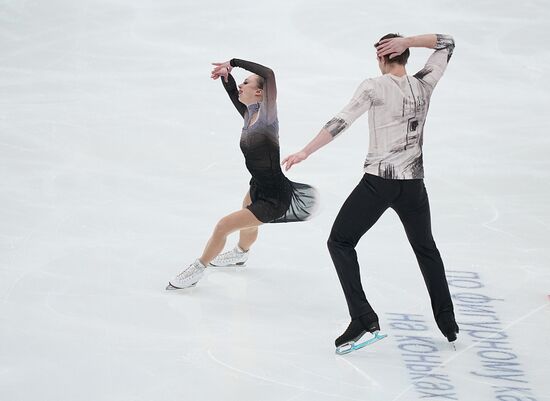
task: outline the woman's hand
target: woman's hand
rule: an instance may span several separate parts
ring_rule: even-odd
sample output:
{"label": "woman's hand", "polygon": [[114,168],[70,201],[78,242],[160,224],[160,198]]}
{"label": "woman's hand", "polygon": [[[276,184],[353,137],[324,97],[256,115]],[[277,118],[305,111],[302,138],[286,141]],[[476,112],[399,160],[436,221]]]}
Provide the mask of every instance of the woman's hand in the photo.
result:
{"label": "woman's hand", "polygon": [[231,71],[233,67],[231,66],[229,61],[225,62],[221,63],[217,62],[211,64],[215,66],[211,73],[211,78],[215,80],[219,78],[220,76],[224,77],[226,83],[228,80],[228,76]]}
{"label": "woman's hand", "polygon": [[224,77],[226,83],[227,81],[228,83],[228,77],[229,73],[227,69],[226,68],[222,68],[224,69],[214,70],[211,73],[211,78],[215,80],[219,78],[220,76]]}
{"label": "woman's hand", "polygon": [[285,166],[285,171],[288,171],[292,166],[293,165],[299,163],[304,160],[308,157],[307,153],[304,151],[300,151],[295,153],[284,158],[281,164],[281,165]]}

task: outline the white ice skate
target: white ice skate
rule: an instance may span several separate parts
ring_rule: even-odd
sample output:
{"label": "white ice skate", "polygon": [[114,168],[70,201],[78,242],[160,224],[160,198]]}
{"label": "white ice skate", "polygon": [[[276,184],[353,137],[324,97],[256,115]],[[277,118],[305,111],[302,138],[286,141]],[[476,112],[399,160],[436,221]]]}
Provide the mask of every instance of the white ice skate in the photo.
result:
{"label": "white ice skate", "polygon": [[186,288],[190,287],[195,286],[200,279],[203,275],[205,270],[205,266],[197,258],[197,260],[171,280],[165,290],[173,290]]}
{"label": "white ice skate", "polygon": [[237,246],[234,248],[226,252],[220,254],[210,262],[211,266],[219,267],[234,266],[239,266],[244,265],[248,258],[248,251],[244,251]]}

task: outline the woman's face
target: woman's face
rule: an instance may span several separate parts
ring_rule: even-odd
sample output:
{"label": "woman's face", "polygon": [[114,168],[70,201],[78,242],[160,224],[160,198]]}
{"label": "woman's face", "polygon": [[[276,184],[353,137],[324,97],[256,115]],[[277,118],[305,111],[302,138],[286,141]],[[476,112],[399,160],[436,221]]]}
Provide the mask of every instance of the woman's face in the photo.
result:
{"label": "woman's face", "polygon": [[246,105],[257,103],[262,100],[262,90],[258,86],[258,81],[256,75],[251,75],[244,80],[239,86],[238,84],[239,101]]}

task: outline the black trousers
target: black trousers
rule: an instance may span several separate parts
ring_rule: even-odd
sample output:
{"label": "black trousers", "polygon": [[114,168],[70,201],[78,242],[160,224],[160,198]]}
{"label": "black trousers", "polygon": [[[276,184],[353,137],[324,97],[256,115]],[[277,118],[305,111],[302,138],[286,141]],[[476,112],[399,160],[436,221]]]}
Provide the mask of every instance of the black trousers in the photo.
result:
{"label": "black trousers", "polygon": [[355,249],[359,240],[376,222],[389,206],[396,211],[404,227],[408,239],[414,251],[429,294],[435,319],[439,322],[443,319],[454,319],[453,306],[445,274],[443,262],[432,235],[428,196],[422,179],[406,180],[385,179],[366,173],[343,205],[334,223],[327,244],[343,290],[352,320],[366,315],[370,321],[377,318],[363,291],[360,275],[360,270]]}

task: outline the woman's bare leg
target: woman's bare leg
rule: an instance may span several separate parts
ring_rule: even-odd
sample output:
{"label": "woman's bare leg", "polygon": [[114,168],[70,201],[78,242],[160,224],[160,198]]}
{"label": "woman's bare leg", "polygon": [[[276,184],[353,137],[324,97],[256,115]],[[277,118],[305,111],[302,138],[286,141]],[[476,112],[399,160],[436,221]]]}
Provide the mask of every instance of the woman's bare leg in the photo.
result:
{"label": "woman's bare leg", "polygon": [[[252,245],[257,239],[258,235],[258,226],[242,229],[241,229],[239,233],[239,240],[238,244],[239,248],[245,251],[248,251]],[[243,201],[243,205],[242,206],[245,210],[247,206],[251,204],[250,192],[247,192]]]}
{"label": "woman's bare leg", "polygon": [[206,266],[222,251],[225,245],[227,236],[236,231],[241,231],[258,227],[262,222],[258,220],[250,210],[246,209],[241,209],[241,210],[230,214],[222,218],[217,224],[212,235],[207,244],[200,259],[201,263]]}

